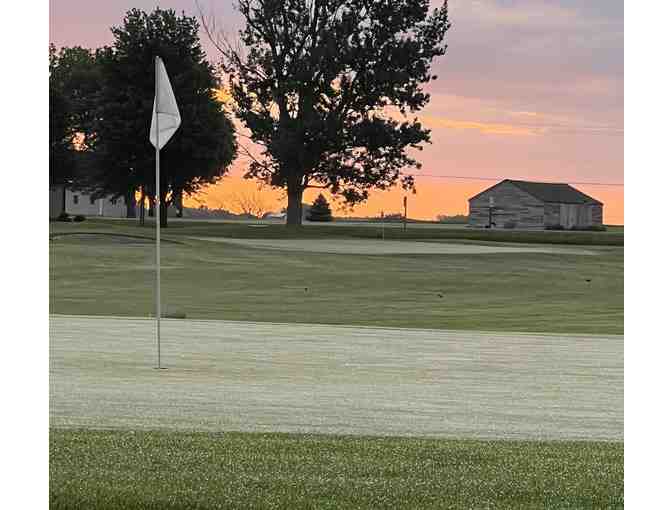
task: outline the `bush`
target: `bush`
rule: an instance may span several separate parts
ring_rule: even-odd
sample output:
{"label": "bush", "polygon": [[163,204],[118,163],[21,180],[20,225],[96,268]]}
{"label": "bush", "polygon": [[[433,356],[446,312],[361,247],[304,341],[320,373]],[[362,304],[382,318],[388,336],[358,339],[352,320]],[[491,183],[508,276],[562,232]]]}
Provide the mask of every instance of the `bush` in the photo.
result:
{"label": "bush", "polygon": [[70,222],[72,221],[70,217],[66,212],[62,212],[56,219],[56,221],[63,222]]}
{"label": "bush", "polygon": [[608,229],[602,225],[580,226],[574,226],[568,229],[559,224],[554,225],[549,225],[545,226],[545,230],[562,230],[581,231],[605,232]]}
{"label": "bush", "polygon": [[592,225],[588,226],[575,226],[571,228],[571,230],[576,231],[594,231],[603,232],[607,230],[607,228],[603,225]]}
{"label": "bush", "polygon": [[81,215],[76,215],[73,219],[72,221],[77,222],[82,222],[86,220],[85,216]]}
{"label": "bush", "polygon": [[468,224],[468,216],[458,214],[454,216],[444,215],[437,215],[437,219],[439,223],[456,224]]}
{"label": "bush", "polygon": [[324,196],[320,193],[310,208],[306,219],[309,221],[322,222],[329,222],[333,220],[332,213],[328,202]]}

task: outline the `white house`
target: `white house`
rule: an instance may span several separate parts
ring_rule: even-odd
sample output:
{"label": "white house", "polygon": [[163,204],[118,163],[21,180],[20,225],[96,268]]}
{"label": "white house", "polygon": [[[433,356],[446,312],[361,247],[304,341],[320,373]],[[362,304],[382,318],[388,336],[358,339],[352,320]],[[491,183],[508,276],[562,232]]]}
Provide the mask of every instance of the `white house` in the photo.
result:
{"label": "white house", "polygon": [[66,190],[66,203],[65,201],[66,212],[71,215],[96,216],[105,217],[122,218],[126,217],[127,211],[126,205],[123,198],[113,199],[109,197],[94,199],[88,194],[82,192]]}
{"label": "white house", "polygon": [[[74,191],[61,186],[57,186],[50,189],[49,201],[50,219],[55,219],[64,211],[71,216],[81,215],[87,217],[127,218],[127,209],[125,199],[121,197],[114,199],[108,196],[103,198],[93,199],[91,195],[81,191]],[[181,204],[181,197],[177,198],[179,206],[172,204],[168,207],[168,217],[179,217],[178,208]],[[136,206],[136,214],[140,214],[139,203]]]}
{"label": "white house", "polygon": [[126,217],[126,205],[123,198],[113,199],[109,197],[94,199],[88,194],[84,192],[71,190],[58,185],[58,187],[50,188],[50,218],[57,218],[63,211],[72,216],[80,215],[88,217],[94,216],[101,217],[123,218]]}

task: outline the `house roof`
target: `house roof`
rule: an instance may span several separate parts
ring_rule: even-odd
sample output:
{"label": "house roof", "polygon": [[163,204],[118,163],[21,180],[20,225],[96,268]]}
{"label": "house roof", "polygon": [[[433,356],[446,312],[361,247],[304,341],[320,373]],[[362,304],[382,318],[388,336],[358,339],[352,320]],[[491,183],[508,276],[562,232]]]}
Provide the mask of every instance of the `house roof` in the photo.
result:
{"label": "house roof", "polygon": [[523,191],[543,202],[563,203],[572,204],[592,204],[603,205],[601,202],[585,194],[566,183],[556,183],[536,182],[506,179],[469,199],[472,200],[486,192],[505,182],[509,182]]}

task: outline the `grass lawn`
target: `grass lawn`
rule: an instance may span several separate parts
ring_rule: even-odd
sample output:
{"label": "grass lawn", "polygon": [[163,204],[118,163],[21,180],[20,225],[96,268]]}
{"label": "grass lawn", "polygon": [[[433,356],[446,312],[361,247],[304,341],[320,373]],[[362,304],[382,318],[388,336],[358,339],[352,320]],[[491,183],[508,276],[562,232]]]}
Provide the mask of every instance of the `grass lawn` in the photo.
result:
{"label": "grass lawn", "polygon": [[[410,224],[405,232],[400,223],[385,223],[384,230],[385,239],[411,240],[415,239],[452,240],[462,240],[496,242],[619,246],[624,245],[624,232],[622,227],[610,228],[605,232],[575,231],[532,231],[469,229],[461,225],[439,224]],[[217,222],[174,220],[169,220],[169,227],[163,231],[167,236],[213,236],[247,238],[381,238],[383,228],[370,224],[365,225],[307,225],[299,228],[276,224],[263,223],[263,228],[251,228],[249,222]],[[137,224],[137,220],[105,219],[91,219],[79,224],[52,222],[49,227],[52,232],[80,230],[84,232],[88,230],[118,232],[134,232],[140,235],[153,235],[153,224],[142,227]]]}
{"label": "grass lawn", "polygon": [[[590,245],[596,256],[544,253],[457,255],[346,255],[266,250],[230,244],[191,240],[187,236],[242,237],[330,237],[354,239],[379,235],[378,229],[370,227],[304,227],[297,232],[278,225],[256,229],[244,224],[175,222],[163,232],[162,257],[162,291],[165,313],[183,315],[192,318],[477,330],[614,334],[623,333],[623,247]],[[51,223],[51,234],[85,232],[120,233],[147,238],[120,243],[119,238],[100,236],[90,240],[64,235],[50,241],[50,313],[132,316],[150,316],[154,309],[154,251],[151,227],[139,227],[133,222],[88,220],[80,224]],[[406,235],[398,229],[386,229],[386,238],[483,243],[483,239],[454,239],[459,230],[426,228],[409,229]],[[608,233],[503,232],[511,243],[518,234],[557,240],[556,234],[587,240],[613,235]],[[465,232],[482,235],[490,233]]]}
{"label": "grass lawn", "polygon": [[141,432],[125,431],[50,430],[50,508],[55,509],[237,509],[249,508],[262,509],[439,508],[443,509],[486,508],[538,509],[624,508],[623,443],[472,441],[278,434]]}

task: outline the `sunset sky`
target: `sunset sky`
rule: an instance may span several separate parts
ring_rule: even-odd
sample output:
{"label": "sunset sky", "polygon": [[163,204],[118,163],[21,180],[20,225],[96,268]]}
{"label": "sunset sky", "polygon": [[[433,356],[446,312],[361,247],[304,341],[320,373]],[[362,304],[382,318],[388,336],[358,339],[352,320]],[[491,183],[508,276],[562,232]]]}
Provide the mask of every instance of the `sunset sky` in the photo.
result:
{"label": "sunset sky", "polygon": [[[447,35],[448,53],[434,63],[434,72],[440,77],[427,88],[433,97],[419,118],[431,130],[433,143],[419,155],[425,177],[417,178],[417,194],[409,197],[409,217],[431,219],[440,214],[466,214],[468,197],[504,178],[576,183],[576,187],[604,202],[605,223],[623,224],[623,159],[624,67],[623,62],[624,2],[616,0],[453,0],[448,2],[452,26]],[[158,5],[192,15],[197,13],[195,0],[112,0],[94,3],[82,0],[50,0],[50,41],[57,45],[96,47],[112,42],[109,26],[120,24],[126,11],[134,7],[150,10]],[[235,210],[231,199],[236,193],[256,191],[256,184],[240,179],[246,163],[243,158],[235,163],[231,175],[201,194],[197,200],[213,207],[222,206]],[[354,209],[352,216],[400,212],[403,194],[396,190],[375,194],[367,203]],[[232,34],[241,24],[240,16],[232,10],[232,0],[199,0],[205,11],[215,15],[221,27]],[[284,205],[280,194],[263,191],[270,210],[278,210]],[[214,63],[219,57],[203,34],[203,43]],[[307,194],[304,201],[312,200],[313,194]],[[579,183],[619,184],[611,186]]]}

